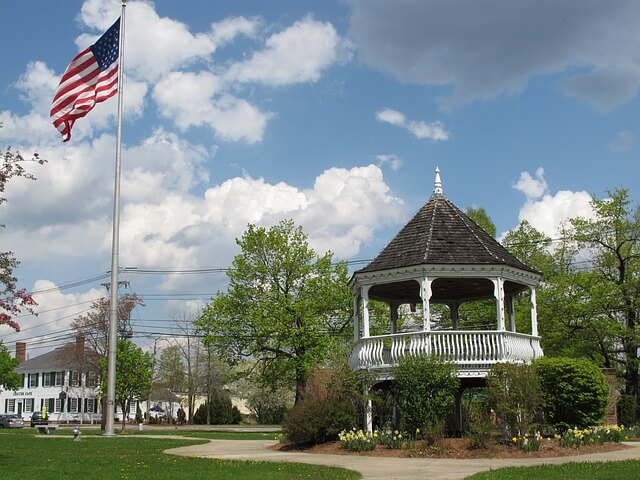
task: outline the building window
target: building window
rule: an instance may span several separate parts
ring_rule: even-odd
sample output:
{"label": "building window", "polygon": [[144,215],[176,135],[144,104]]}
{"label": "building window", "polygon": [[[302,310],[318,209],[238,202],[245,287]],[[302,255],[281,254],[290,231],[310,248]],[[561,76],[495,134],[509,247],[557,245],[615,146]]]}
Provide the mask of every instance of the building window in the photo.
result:
{"label": "building window", "polygon": [[60,386],[61,384],[61,379],[59,384],[58,382],[58,374],[61,372],[44,372],[43,375],[43,387]]}
{"label": "building window", "polygon": [[55,386],[61,386],[63,385],[65,372],[63,371],[57,371],[59,372],[54,372],[55,374]]}
{"label": "building window", "polygon": [[91,413],[95,413],[97,411],[96,406],[96,399],[92,398],[87,398],[89,399],[85,399],[86,406],[85,408],[85,412]]}
{"label": "building window", "polygon": [[71,371],[73,372],[70,372],[70,386],[75,387],[81,386],[80,385],[80,376],[79,372],[75,371]]}
{"label": "building window", "polygon": [[15,411],[15,399],[9,399],[7,400],[6,411],[8,413],[14,413]]}
{"label": "building window", "polygon": [[24,402],[24,410],[26,413],[30,413],[33,412],[34,404],[34,399],[32,398],[26,398]]}
{"label": "building window", "polygon": [[37,388],[38,386],[39,373],[30,373],[28,374],[29,382],[29,388]]}
{"label": "building window", "polygon": [[70,412],[73,413],[78,413],[78,398],[73,397],[69,399],[70,403]]}
{"label": "building window", "polygon": [[86,375],[85,386],[89,388],[93,388],[97,387],[97,376],[95,373],[91,372],[86,372]]}
{"label": "building window", "polygon": [[55,398],[55,405],[54,403],[55,412],[58,413],[62,411],[62,402],[60,398]]}

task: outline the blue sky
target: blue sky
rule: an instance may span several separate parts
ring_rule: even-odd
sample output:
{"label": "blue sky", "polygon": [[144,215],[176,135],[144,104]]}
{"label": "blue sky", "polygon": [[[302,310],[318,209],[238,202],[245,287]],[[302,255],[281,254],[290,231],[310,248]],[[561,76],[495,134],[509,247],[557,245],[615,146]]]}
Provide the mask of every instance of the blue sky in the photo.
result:
{"label": "blue sky", "polygon": [[[162,275],[159,270],[188,270],[228,266],[237,250],[234,242],[249,222],[267,226],[289,217],[303,226],[314,249],[333,252],[337,258],[352,260],[373,258],[432,194],[435,166],[439,166],[446,196],[461,208],[485,207],[501,234],[526,219],[553,238],[558,225],[571,215],[590,215],[589,194],[605,197],[608,190],[626,186],[635,202],[639,198],[638,135],[640,4],[633,1],[408,1],[230,1],[148,2],[131,0],[127,5],[125,63],[121,254],[120,265],[153,272],[122,275],[147,303],[134,314],[136,332],[168,332],[169,318],[195,315],[205,299],[226,286],[224,273]],[[8,203],[3,208],[0,249],[14,251],[22,263],[18,273],[21,286],[35,291],[41,315],[21,317],[22,334],[1,333],[6,344],[27,339],[36,354],[61,342],[72,318],[86,309],[89,301],[105,294],[101,279],[89,281],[109,271],[116,100],[105,102],[75,124],[71,141],[64,144],[48,119],[50,103],[61,74],[73,56],[104,32],[119,15],[120,2],[97,0],[54,2],[33,0],[0,4],[1,17],[10,19],[0,32],[5,54],[0,76],[0,144],[27,153],[38,151],[49,163],[36,169],[37,182],[16,181],[7,188]]]}

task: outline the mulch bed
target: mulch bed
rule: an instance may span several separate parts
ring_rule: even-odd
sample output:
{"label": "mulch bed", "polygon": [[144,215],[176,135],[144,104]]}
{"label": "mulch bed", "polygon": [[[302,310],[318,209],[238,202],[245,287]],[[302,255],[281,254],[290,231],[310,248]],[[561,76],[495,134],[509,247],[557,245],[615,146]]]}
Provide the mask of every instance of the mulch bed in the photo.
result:
{"label": "mulch bed", "polygon": [[611,451],[628,448],[625,444],[609,443],[601,445],[588,445],[577,449],[560,447],[558,440],[554,439],[546,439],[538,452],[525,452],[511,445],[506,445],[493,441],[488,444],[486,448],[480,449],[471,448],[471,440],[464,438],[446,438],[440,440],[433,445],[428,446],[422,441],[416,441],[414,445],[403,449],[395,450],[379,445],[373,451],[357,452],[351,452],[342,448],[339,441],[326,443],[303,449],[293,448],[289,445],[278,444],[275,448],[283,450],[297,450],[309,453],[347,455],[397,457],[470,459],[483,458],[531,458],[569,456]]}

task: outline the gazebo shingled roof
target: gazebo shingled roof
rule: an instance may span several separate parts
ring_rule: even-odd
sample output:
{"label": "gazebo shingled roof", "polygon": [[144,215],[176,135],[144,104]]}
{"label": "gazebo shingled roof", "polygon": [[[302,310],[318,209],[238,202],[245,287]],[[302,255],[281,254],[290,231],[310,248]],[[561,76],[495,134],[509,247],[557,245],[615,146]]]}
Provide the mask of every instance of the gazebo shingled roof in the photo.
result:
{"label": "gazebo shingled roof", "polygon": [[504,265],[539,274],[539,272],[527,266],[510,253],[499,243],[445,197],[437,189],[430,199],[380,253],[374,260],[365,267],[355,272],[355,274],[394,269],[424,264],[439,265]]}

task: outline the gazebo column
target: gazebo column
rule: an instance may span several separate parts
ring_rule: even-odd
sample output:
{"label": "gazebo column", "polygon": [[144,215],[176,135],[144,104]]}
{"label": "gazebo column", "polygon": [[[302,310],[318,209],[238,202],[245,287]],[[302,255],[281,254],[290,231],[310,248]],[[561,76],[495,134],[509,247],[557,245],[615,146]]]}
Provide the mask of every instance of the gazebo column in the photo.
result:
{"label": "gazebo column", "polygon": [[516,332],[516,326],[515,307],[513,295],[507,295],[506,297],[506,301],[507,309],[509,314],[510,326],[510,331],[512,332]]}
{"label": "gazebo column", "polygon": [[459,326],[459,311],[460,303],[458,302],[452,302],[448,304],[448,305],[450,312],[451,319],[452,323],[452,329],[454,330],[458,330]]}
{"label": "gazebo column", "polygon": [[502,277],[497,277],[499,278],[491,279],[494,285],[494,295],[496,299],[497,309],[497,331],[505,331],[504,304],[505,304],[504,295],[504,281]]}
{"label": "gazebo column", "polygon": [[391,329],[391,333],[393,334],[397,333],[397,326],[398,314],[399,304],[392,301],[389,305],[390,311]]}
{"label": "gazebo column", "polygon": [[420,295],[422,300],[423,308],[423,331],[430,331],[431,327],[430,318],[430,300],[432,292],[431,289],[431,285],[433,280],[431,280],[425,277],[420,280]]}
{"label": "gazebo column", "polygon": [[536,290],[535,286],[530,286],[530,293],[531,315],[531,336],[538,336],[537,310],[536,294]]}
{"label": "gazebo column", "polygon": [[368,305],[369,301],[369,297],[368,293],[370,286],[361,286],[361,301],[362,323],[362,338],[366,338],[370,336],[370,327]]}

